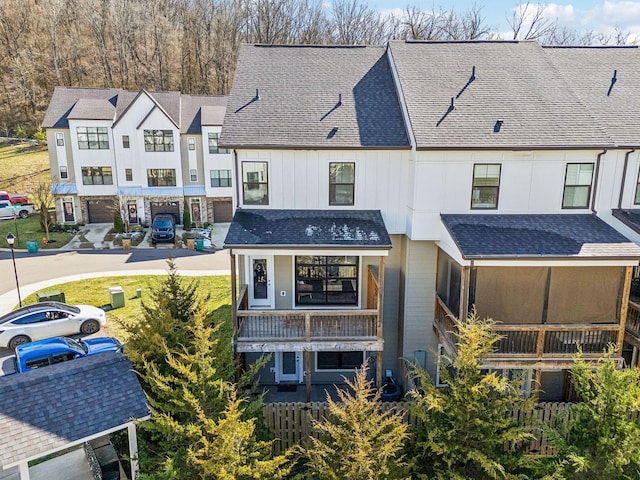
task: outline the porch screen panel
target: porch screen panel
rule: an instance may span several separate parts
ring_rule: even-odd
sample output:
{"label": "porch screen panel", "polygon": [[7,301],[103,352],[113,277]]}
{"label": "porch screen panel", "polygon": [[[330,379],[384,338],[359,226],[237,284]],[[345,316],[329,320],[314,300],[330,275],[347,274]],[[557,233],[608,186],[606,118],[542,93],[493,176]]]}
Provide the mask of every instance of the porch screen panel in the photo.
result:
{"label": "porch screen panel", "polygon": [[547,319],[548,323],[618,323],[618,297],[623,271],[623,267],[552,267],[549,300],[549,306]]}
{"label": "porch screen panel", "polygon": [[475,304],[478,315],[482,318],[488,317],[505,324],[541,324],[544,305],[545,288],[547,276],[547,268],[543,267],[478,267],[476,273],[476,285]]}

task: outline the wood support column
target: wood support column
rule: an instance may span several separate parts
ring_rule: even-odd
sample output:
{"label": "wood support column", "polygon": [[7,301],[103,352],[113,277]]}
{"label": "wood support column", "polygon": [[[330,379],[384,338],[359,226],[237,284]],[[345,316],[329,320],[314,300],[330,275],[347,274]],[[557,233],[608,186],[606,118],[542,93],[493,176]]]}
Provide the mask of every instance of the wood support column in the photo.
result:
{"label": "wood support column", "polygon": [[541,370],[536,368],[533,372],[532,391],[531,394],[535,402],[537,403],[539,398],[541,379]]}
{"label": "wood support column", "polygon": [[[377,339],[382,342],[383,339],[383,319],[384,297],[384,284],[385,262],[385,257],[380,256],[379,262],[378,277],[377,307],[378,311],[377,328]],[[376,360],[376,384],[380,389],[382,385],[383,372],[382,371],[383,367],[382,358],[383,350],[377,351]]]}
{"label": "wood support column", "polygon": [[311,402],[311,354],[312,352],[305,350],[303,353],[303,366],[305,378],[306,402],[309,403]]}
{"label": "wood support column", "polygon": [[459,313],[458,311],[460,321],[466,321],[468,314],[468,305],[470,278],[470,267],[466,266],[462,266],[461,269],[460,298],[459,296]]}
{"label": "wood support column", "polygon": [[131,478],[136,479],[138,475],[139,470],[138,451],[138,447],[136,427],[135,423],[132,422],[127,425],[128,434],[129,452],[130,458]]}

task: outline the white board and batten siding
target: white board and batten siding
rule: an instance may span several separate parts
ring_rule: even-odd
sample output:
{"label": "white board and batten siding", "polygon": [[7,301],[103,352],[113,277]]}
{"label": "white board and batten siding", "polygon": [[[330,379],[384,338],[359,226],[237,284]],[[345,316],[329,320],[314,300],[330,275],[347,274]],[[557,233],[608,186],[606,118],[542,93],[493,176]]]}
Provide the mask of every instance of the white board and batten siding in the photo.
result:
{"label": "white board and batten siding", "polygon": [[[405,219],[408,185],[407,174],[409,151],[344,150],[340,151],[308,150],[239,150],[238,155],[238,174],[242,176],[242,162],[267,162],[269,179],[269,206],[246,205],[246,208],[297,209],[334,209],[381,210],[388,233],[405,234]],[[329,205],[329,163],[355,163],[355,204],[341,207]],[[242,179],[240,178],[239,191],[242,196]],[[241,197],[238,204],[242,205]]]}
{"label": "white board and batten siding", "polygon": [[[440,240],[440,213],[458,214],[476,213],[525,214],[589,213],[591,209],[563,209],[562,205],[566,168],[568,163],[597,163],[597,156],[603,150],[567,150],[562,151],[540,150],[534,151],[449,151],[417,152],[412,179],[414,193],[409,205],[408,234],[412,240]],[[484,210],[471,209],[471,201],[474,164],[501,164],[498,209]],[[612,203],[613,192],[601,189],[602,180],[614,176],[620,162],[618,154],[611,152],[601,160],[596,204]],[[601,200],[608,196],[608,201]],[[615,206],[608,205],[609,210]]]}
{"label": "white board and batten siding", "polygon": [[[209,153],[208,133],[221,133],[222,126],[202,126],[202,136],[201,136],[203,156],[204,182],[207,197],[213,198],[218,197],[235,198],[235,186],[236,184],[235,171],[233,163],[233,156],[231,152],[226,154],[216,153]],[[211,170],[223,170],[230,171],[231,175],[231,186],[227,187],[212,187],[211,174]]]}

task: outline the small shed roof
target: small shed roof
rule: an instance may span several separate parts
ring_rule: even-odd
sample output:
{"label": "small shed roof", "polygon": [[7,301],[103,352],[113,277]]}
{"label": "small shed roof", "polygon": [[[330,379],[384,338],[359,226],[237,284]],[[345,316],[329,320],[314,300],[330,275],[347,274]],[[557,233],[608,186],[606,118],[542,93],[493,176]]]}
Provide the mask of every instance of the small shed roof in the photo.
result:
{"label": "small shed roof", "polygon": [[391,249],[391,241],[380,212],[376,210],[285,210],[237,209],[224,242],[225,248],[256,246],[293,247],[309,247],[380,248]]}
{"label": "small shed roof", "polygon": [[442,221],[462,255],[464,259],[515,258],[533,258],[628,259],[640,259],[640,247],[618,232],[594,214],[442,214]]}
{"label": "small shed roof", "polygon": [[146,418],[150,414],[145,395],[128,360],[122,353],[110,352],[57,364],[23,373],[0,377],[0,461],[0,468],[12,465],[23,460],[59,450],[69,444],[125,424],[133,420]]}

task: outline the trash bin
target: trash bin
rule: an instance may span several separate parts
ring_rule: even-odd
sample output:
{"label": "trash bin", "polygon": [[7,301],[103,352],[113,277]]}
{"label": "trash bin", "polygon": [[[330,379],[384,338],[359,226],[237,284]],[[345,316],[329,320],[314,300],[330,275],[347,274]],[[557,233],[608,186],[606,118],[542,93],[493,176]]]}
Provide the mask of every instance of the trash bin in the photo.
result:
{"label": "trash bin", "polygon": [[195,246],[195,239],[190,238],[186,240],[187,244],[187,248],[190,250],[194,250]]}
{"label": "trash bin", "polygon": [[30,253],[37,253],[38,249],[37,241],[35,240],[30,240],[26,241],[27,252]]}
{"label": "trash bin", "polygon": [[131,239],[129,238],[123,238],[122,240],[122,244],[123,250],[131,250]]}
{"label": "trash bin", "polygon": [[65,296],[64,292],[57,291],[53,290],[54,291],[49,291],[41,292],[36,294],[38,302],[51,301],[56,301],[60,302],[65,303]]}
{"label": "trash bin", "polygon": [[110,298],[110,302],[112,309],[122,308],[125,304],[124,292],[123,288],[119,286],[111,287],[109,289]]}
{"label": "trash bin", "polygon": [[202,251],[204,248],[204,239],[202,238],[199,238],[195,239],[195,249],[198,251]]}

